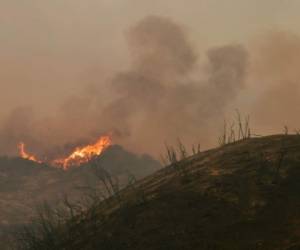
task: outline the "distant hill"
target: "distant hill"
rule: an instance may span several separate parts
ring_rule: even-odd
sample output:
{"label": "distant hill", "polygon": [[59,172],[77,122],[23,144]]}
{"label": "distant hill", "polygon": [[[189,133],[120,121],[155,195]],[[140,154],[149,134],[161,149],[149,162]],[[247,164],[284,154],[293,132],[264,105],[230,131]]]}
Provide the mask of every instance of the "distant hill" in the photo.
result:
{"label": "distant hill", "polygon": [[300,135],[290,136],[274,136],[244,140],[198,154],[175,163],[124,189],[118,197],[112,197],[94,208],[72,219],[63,227],[55,231],[55,240],[51,241],[46,236],[37,242],[46,249],[91,249],[120,250],[124,249],[149,250],[158,249],[167,250],[216,249],[300,249]]}
{"label": "distant hill", "polygon": [[[101,166],[105,169],[112,175],[123,175],[132,174],[136,176],[137,178],[146,176],[161,168],[160,163],[155,160],[150,156],[145,154],[146,155],[137,156],[136,154],[125,151],[121,146],[117,145],[111,146],[105,151],[96,159]],[[84,170],[84,168],[80,168],[78,169]]]}
{"label": "distant hill", "polygon": [[[73,200],[79,199],[85,194],[80,187],[93,187],[98,183],[92,168],[88,164],[66,171],[19,158],[0,157],[0,239],[5,238],[8,234],[12,234],[10,230],[18,226],[29,222],[35,213],[35,207],[46,201],[52,204],[57,204],[65,194]],[[130,174],[137,178],[141,178],[161,168],[160,163],[148,156],[138,156],[125,150],[121,147],[116,145],[109,148],[100,156],[96,160],[111,175],[119,178],[125,185]],[[0,243],[0,250],[4,249],[3,239]]]}

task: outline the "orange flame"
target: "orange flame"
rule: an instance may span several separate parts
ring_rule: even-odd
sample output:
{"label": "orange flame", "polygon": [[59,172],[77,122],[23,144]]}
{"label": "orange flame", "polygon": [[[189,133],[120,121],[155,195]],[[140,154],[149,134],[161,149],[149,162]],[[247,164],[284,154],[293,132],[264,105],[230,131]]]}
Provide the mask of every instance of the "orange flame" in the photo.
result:
{"label": "orange flame", "polygon": [[[93,157],[98,156],[108,147],[112,145],[112,141],[110,137],[108,136],[102,136],[93,144],[81,147],[77,147],[70,155],[64,158],[53,160],[51,164],[64,168],[62,169],[66,170],[73,166],[78,166],[91,160]],[[18,146],[19,150],[19,154],[22,158],[30,160],[35,162],[42,163],[42,162],[38,160],[35,156],[30,154],[25,151],[25,145],[22,141]]]}
{"label": "orange flame", "polygon": [[30,154],[26,152],[25,147],[25,145],[22,141],[21,144],[20,142],[18,146],[19,150],[19,153],[21,158],[25,159],[39,163],[40,163],[42,162],[38,160],[35,156]]}
{"label": "orange flame", "polygon": [[63,167],[65,170],[72,166],[78,166],[91,160],[93,157],[98,156],[108,147],[112,144],[111,138],[108,136],[103,136],[99,138],[95,144],[85,146],[81,147],[77,147],[68,157],[61,159],[55,160],[54,163],[55,165],[59,165]]}

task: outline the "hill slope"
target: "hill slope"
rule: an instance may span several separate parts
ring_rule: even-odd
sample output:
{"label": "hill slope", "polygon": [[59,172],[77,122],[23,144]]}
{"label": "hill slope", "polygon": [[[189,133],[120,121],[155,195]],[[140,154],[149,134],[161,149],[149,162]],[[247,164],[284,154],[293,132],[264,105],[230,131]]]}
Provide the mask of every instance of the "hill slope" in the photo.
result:
{"label": "hill slope", "polygon": [[98,206],[73,219],[63,226],[57,229],[55,240],[45,237],[38,242],[45,249],[100,249],[111,250],[132,249],[142,250],[159,249],[163,250],[220,249],[300,249],[300,136],[271,136],[267,137],[247,140],[231,144],[193,156],[166,168],[125,189],[118,195],[118,199],[113,197],[107,200]]}
{"label": "hill slope", "polygon": [[[76,200],[83,196],[85,192],[78,187],[89,187],[93,188],[98,182],[93,170],[89,165],[83,166],[66,171],[30,161],[18,158],[0,157],[0,250],[5,248],[5,240],[8,236],[13,234],[12,230],[16,227],[29,222],[34,215],[37,206],[46,201],[50,204],[57,204],[65,194],[72,200]],[[139,178],[140,178],[152,173],[161,167],[159,163],[148,156],[138,156],[126,151],[121,146],[114,145],[107,149],[102,155],[98,157],[97,162],[113,176],[120,178],[121,181],[127,182],[129,172]]]}

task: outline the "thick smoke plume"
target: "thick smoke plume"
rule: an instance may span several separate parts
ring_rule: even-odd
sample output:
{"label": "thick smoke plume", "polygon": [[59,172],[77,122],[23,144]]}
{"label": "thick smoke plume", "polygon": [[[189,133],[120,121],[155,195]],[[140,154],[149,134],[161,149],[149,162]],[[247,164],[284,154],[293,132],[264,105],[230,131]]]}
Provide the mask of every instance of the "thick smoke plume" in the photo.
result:
{"label": "thick smoke plume", "polygon": [[15,153],[16,144],[21,140],[27,142],[32,150],[37,152],[42,156],[49,156],[63,153],[74,144],[90,140],[104,133],[112,133],[115,142],[137,152],[148,152],[158,156],[165,142],[171,143],[179,137],[187,144],[196,143],[200,141],[208,145],[216,141],[216,132],[223,118],[226,108],[239,94],[245,85],[248,62],[248,54],[245,48],[239,45],[230,45],[210,49],[205,55],[204,65],[199,63],[198,55],[189,40],[184,28],[167,18],[155,16],[149,16],[141,21],[127,32],[127,37],[132,64],[128,70],[117,74],[108,82],[110,98],[105,98],[105,91],[100,90],[98,94],[87,92],[81,93],[65,102],[57,113],[51,116],[47,115],[43,118],[35,116],[32,108],[20,108],[14,111],[3,125],[1,132],[1,153]]}
{"label": "thick smoke plume", "polygon": [[129,39],[133,60],[131,70],[119,74],[113,79],[112,86],[119,97],[104,109],[103,115],[110,126],[118,126],[119,130],[124,129],[130,133],[130,138],[124,138],[123,144],[128,140],[137,148],[143,148],[154,152],[165,141],[171,142],[178,137],[182,138],[190,143],[200,139],[210,139],[203,135],[210,129],[212,120],[222,116],[225,107],[239,92],[244,85],[247,61],[247,52],[241,46],[233,45],[210,49],[207,53],[207,71],[201,80],[193,77],[193,73],[199,69],[197,63],[197,55],[193,48],[190,44],[183,29],[171,20],[157,17],[148,17],[130,30]]}

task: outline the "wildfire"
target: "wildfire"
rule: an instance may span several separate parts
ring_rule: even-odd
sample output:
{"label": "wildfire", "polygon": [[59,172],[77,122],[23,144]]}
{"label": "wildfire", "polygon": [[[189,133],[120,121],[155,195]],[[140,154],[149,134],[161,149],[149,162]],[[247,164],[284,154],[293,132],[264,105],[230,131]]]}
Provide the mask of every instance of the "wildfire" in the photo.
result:
{"label": "wildfire", "polygon": [[21,144],[20,142],[18,146],[19,150],[19,153],[21,158],[33,161],[39,163],[41,163],[41,161],[40,161],[33,155],[26,152],[25,147],[25,145],[22,141]]}
{"label": "wildfire", "polygon": [[[72,166],[78,166],[91,160],[93,157],[98,156],[108,147],[112,145],[112,141],[110,137],[108,136],[101,136],[96,142],[96,143],[80,147],[78,147],[68,156],[64,158],[57,159],[53,161],[52,162],[53,165],[61,167],[66,170],[70,168]],[[20,157],[37,162],[39,162],[36,157],[25,152],[25,144],[20,142],[19,147],[19,151]]]}
{"label": "wildfire", "polygon": [[93,157],[98,156],[108,147],[112,144],[111,138],[108,136],[103,136],[99,138],[95,144],[85,146],[81,147],[77,147],[68,157],[61,159],[56,160],[54,161],[55,165],[60,165],[65,169],[67,169],[72,166],[77,166],[87,162],[93,158]]}

